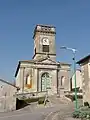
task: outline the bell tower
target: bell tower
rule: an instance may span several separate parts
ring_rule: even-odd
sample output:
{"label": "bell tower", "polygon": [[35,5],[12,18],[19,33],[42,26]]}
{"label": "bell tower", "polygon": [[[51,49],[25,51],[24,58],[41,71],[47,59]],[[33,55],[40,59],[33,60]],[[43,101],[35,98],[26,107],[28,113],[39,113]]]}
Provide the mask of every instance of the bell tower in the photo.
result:
{"label": "bell tower", "polygon": [[56,60],[56,49],[55,38],[56,30],[55,32],[55,27],[54,26],[46,25],[36,25],[35,30],[34,28],[34,33],[33,37],[34,41],[34,54],[33,59],[36,59],[43,58],[47,55],[49,55],[49,56],[52,60]]}

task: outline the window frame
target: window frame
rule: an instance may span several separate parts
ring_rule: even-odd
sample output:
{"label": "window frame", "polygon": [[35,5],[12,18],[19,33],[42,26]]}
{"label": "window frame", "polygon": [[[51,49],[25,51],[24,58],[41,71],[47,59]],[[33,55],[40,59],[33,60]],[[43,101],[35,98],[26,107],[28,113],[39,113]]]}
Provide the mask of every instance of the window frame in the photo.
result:
{"label": "window frame", "polygon": [[42,51],[45,52],[49,52],[49,45],[42,45]]}

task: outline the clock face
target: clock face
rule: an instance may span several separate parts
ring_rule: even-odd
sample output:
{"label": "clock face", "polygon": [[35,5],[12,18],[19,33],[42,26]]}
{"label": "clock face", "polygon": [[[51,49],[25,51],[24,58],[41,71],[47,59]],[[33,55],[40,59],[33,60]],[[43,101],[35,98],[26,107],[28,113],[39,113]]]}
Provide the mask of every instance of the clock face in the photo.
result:
{"label": "clock face", "polygon": [[43,45],[49,45],[49,41],[48,38],[43,38]]}

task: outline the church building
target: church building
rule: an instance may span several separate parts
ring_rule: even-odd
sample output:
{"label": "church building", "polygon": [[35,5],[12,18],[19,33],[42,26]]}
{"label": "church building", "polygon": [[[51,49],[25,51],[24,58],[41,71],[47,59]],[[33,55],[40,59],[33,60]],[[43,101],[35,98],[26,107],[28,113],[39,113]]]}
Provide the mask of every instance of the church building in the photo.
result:
{"label": "church building", "polygon": [[56,29],[54,26],[48,25],[36,25],[35,29],[34,30],[33,41],[34,39],[34,54],[32,60],[23,60],[19,61],[16,71],[15,75],[16,81],[16,86],[20,88],[20,91],[18,92],[40,92],[49,90],[48,91],[49,95],[58,94],[58,93],[61,94],[65,92],[66,91],[70,91],[70,64],[58,62],[56,60],[56,38]]}

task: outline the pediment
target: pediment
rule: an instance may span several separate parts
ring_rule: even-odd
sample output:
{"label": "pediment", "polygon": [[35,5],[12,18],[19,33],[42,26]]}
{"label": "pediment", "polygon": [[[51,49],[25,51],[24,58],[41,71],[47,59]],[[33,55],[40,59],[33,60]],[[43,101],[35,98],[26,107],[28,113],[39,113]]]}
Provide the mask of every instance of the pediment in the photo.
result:
{"label": "pediment", "polygon": [[52,64],[59,64],[59,63],[55,61],[48,57],[44,58],[43,58],[37,61],[39,63]]}

